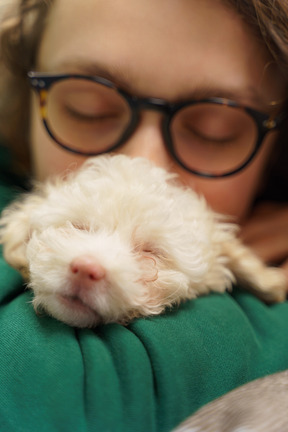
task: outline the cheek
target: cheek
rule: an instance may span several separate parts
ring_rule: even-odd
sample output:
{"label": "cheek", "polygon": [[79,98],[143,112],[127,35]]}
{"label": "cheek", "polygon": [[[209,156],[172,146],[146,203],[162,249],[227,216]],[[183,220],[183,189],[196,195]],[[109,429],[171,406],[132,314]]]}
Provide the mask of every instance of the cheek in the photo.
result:
{"label": "cheek", "polygon": [[59,174],[68,170],[75,169],[83,164],[85,157],[75,155],[58,146],[49,136],[39,116],[38,101],[35,95],[33,95],[31,107],[31,114],[30,135],[31,155],[33,175],[34,175],[36,179],[42,181],[52,175]]}
{"label": "cheek", "polygon": [[232,179],[218,180],[213,185],[206,182],[197,182],[195,186],[196,191],[203,194],[209,204],[215,211],[235,217],[238,223],[245,218],[249,212],[258,190],[258,179],[252,174],[247,172],[242,175],[240,174]]}
{"label": "cheek", "polygon": [[249,166],[238,174],[222,179],[203,179],[200,177],[193,176],[183,172],[180,175],[182,181],[204,196],[209,204],[215,211],[233,216],[239,222],[243,221],[245,217],[249,214],[255,198],[265,183],[265,175],[271,159],[271,155],[275,142],[275,134],[270,134],[270,137],[266,139],[264,144],[256,157]]}

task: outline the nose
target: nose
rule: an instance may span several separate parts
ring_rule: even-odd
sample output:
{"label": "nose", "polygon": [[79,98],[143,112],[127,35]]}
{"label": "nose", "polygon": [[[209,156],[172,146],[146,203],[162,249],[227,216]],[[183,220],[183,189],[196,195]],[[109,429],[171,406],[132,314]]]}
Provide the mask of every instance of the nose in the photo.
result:
{"label": "nose", "polygon": [[143,157],[150,160],[152,163],[165,169],[170,169],[172,161],[170,156],[166,148],[163,136],[162,129],[163,114],[157,111],[149,110],[143,110],[141,114],[140,120],[135,131],[133,133],[125,143],[119,150],[118,152],[131,157]]}
{"label": "nose", "polygon": [[105,269],[99,264],[95,258],[89,255],[82,255],[74,258],[70,264],[70,270],[72,274],[80,280],[85,283],[99,281],[105,277]]}

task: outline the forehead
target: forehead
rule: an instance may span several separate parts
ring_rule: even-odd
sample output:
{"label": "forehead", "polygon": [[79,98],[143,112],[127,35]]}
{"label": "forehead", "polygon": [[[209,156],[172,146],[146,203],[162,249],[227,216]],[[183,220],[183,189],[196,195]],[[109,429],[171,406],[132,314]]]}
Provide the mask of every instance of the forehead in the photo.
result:
{"label": "forehead", "polygon": [[[193,93],[195,89],[204,87],[213,93],[216,88],[224,91],[217,96],[230,96],[231,89],[250,101],[260,95],[255,95],[261,81],[265,65],[269,59],[265,50],[259,44],[237,14],[217,0],[127,0],[56,0],[49,17],[47,26],[40,47],[37,68],[49,72],[94,72],[103,75],[108,74],[137,93],[170,99],[184,97],[187,92]],[[271,98],[269,94],[271,89],[267,87],[267,99]],[[257,92],[263,94],[263,87]]]}

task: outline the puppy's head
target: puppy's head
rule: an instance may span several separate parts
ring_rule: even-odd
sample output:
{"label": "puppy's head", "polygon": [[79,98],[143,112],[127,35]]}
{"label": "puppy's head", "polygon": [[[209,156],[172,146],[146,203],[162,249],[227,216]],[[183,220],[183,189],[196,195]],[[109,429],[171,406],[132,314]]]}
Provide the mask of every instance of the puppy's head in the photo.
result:
{"label": "puppy's head", "polygon": [[29,273],[29,286],[35,293],[34,305],[37,310],[43,309],[58,319],[75,326],[82,327],[94,326],[101,322],[126,322],[135,317],[161,313],[164,308],[184,299],[194,297],[205,283],[205,279],[209,266],[210,241],[209,226],[203,218],[205,204],[196,195],[174,185],[170,175],[163,170],[153,167],[144,159],[130,159],[124,156],[102,157],[90,159],[81,169],[64,180],[59,179],[43,185],[19,203],[14,204],[4,212],[2,220],[2,241],[6,259],[13,266]]}

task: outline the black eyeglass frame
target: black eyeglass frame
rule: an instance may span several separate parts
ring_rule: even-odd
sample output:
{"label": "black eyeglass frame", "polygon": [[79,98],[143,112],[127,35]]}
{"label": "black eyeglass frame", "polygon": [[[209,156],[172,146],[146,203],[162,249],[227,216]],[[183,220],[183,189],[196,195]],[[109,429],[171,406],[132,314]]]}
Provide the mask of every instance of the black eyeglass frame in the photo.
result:
{"label": "black eyeglass frame", "polygon": [[[47,132],[54,142],[66,150],[70,152],[84,156],[94,156],[114,151],[126,142],[138,126],[141,110],[146,109],[158,110],[164,114],[162,126],[162,131],[166,147],[173,159],[182,167],[189,172],[195,175],[207,178],[221,178],[233,175],[244,169],[253,159],[259,150],[267,133],[279,128],[287,116],[287,112],[282,112],[275,117],[225,98],[215,97],[198,100],[188,100],[177,103],[171,103],[159,98],[141,98],[131,95],[106,78],[95,76],[90,76],[79,74],[52,74],[30,71],[27,75],[31,87],[39,94],[41,114],[41,118]],[[42,91],[48,92],[51,87],[60,80],[79,79],[94,82],[115,90],[123,97],[129,106],[131,111],[131,119],[129,124],[117,142],[104,151],[98,152],[87,152],[74,149],[58,140],[52,133],[47,120],[42,109],[46,102],[41,96]],[[247,114],[251,116],[257,126],[258,136],[252,152],[249,157],[236,168],[230,171],[219,174],[215,174],[190,168],[178,157],[175,151],[170,131],[170,124],[175,114],[183,108],[200,103],[209,103],[243,109]]]}

